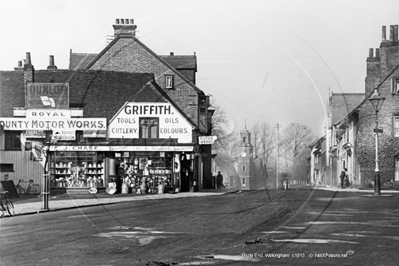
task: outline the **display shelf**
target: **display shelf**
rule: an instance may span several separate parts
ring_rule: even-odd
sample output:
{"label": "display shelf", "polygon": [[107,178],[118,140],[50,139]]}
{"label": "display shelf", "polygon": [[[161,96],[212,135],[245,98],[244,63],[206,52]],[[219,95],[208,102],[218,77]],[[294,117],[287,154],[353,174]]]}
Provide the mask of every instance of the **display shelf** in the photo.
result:
{"label": "display shelf", "polygon": [[52,187],[81,187],[104,186],[104,171],[104,163],[98,156],[98,152],[55,152],[52,157],[51,163],[52,173]]}

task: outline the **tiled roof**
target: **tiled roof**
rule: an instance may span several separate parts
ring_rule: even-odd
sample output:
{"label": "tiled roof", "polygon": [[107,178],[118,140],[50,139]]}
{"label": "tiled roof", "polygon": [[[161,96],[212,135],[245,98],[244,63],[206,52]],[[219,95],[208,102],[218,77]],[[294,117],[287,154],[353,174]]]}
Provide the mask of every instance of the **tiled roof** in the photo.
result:
{"label": "tiled roof", "polygon": [[160,55],[160,57],[173,67],[178,70],[183,69],[193,69],[197,71],[196,55]]}
{"label": "tiled roof", "polygon": [[9,117],[13,116],[13,107],[25,107],[25,101],[24,80],[24,76],[22,72],[12,71],[0,71],[0,117]]}
{"label": "tiled roof", "polygon": [[[101,51],[85,68],[88,69],[94,65],[96,61],[97,60],[103,56],[110,48],[122,38],[130,38],[148,52],[161,62],[172,71],[177,75],[184,80],[189,81],[186,77],[175,68],[164,60],[161,56],[158,55],[150,49],[143,43],[138,39],[132,35],[119,35]],[[198,94],[203,95],[205,93],[194,84],[190,82],[186,83],[193,88]]]}
{"label": "tiled roof", "polygon": [[[83,113],[84,117],[104,117],[109,121],[118,110],[124,105],[126,101],[143,102],[169,102],[192,124],[192,122],[176,105],[170,98],[154,81],[153,74],[147,73],[136,73],[105,71],[79,70],[55,70],[53,71],[45,70],[34,71],[34,81],[43,83],[52,82],[59,83],[68,82],[70,90],[70,105],[74,105],[83,106]],[[13,117],[13,107],[24,107],[25,103],[24,76],[23,72],[11,71],[0,71],[0,117]]]}
{"label": "tiled roof", "polygon": [[72,70],[84,69],[98,54],[82,53],[73,53],[71,52],[70,54],[69,69]]}
{"label": "tiled roof", "polygon": [[355,108],[365,99],[365,94],[363,93],[333,93],[331,97],[332,119],[332,124],[336,123],[346,116]]}

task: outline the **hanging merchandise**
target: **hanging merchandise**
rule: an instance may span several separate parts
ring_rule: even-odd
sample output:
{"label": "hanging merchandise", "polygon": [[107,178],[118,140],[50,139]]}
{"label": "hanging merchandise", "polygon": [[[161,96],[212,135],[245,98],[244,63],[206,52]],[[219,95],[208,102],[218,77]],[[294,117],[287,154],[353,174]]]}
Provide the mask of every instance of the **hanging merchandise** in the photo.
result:
{"label": "hanging merchandise", "polygon": [[174,162],[175,172],[179,173],[180,171],[180,166],[181,168],[180,163],[181,165],[180,158],[180,154],[175,154]]}

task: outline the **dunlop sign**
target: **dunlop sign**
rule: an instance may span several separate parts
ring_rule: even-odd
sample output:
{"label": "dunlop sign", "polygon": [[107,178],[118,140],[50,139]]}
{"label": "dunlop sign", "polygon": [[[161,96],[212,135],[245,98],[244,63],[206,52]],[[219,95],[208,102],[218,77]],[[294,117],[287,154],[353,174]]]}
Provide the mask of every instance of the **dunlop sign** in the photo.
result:
{"label": "dunlop sign", "polygon": [[69,83],[28,83],[26,90],[26,109],[69,109]]}
{"label": "dunlop sign", "polygon": [[4,128],[4,130],[12,130],[16,131],[21,130],[48,130],[52,129],[77,130],[106,130],[107,128],[106,118],[81,118],[59,119],[34,119],[20,118],[9,117],[5,118],[0,118],[0,123]]}

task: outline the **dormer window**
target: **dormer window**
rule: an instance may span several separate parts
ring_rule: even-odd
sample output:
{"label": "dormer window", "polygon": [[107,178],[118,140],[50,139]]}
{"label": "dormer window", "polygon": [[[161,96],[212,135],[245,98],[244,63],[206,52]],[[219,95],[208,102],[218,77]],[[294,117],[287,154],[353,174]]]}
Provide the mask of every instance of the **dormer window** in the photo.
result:
{"label": "dormer window", "polygon": [[165,75],[165,88],[168,89],[174,89],[174,76],[172,75]]}
{"label": "dormer window", "polygon": [[392,78],[391,81],[391,89],[393,94],[399,94],[399,79],[398,77],[396,78]]}

